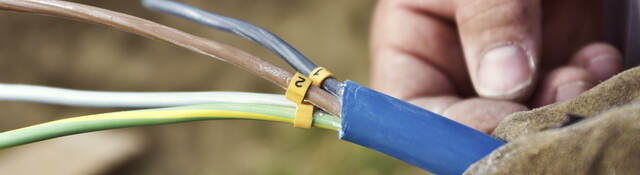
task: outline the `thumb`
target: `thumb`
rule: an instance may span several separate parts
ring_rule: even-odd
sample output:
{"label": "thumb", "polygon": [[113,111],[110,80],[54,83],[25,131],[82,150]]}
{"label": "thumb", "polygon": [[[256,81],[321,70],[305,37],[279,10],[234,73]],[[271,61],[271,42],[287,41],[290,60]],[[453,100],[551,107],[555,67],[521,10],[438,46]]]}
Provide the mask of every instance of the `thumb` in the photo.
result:
{"label": "thumb", "polygon": [[479,95],[485,97],[512,100],[525,100],[534,88],[538,58],[539,49],[541,42],[541,4],[539,0],[457,0],[456,19],[466,61],[475,90]]}

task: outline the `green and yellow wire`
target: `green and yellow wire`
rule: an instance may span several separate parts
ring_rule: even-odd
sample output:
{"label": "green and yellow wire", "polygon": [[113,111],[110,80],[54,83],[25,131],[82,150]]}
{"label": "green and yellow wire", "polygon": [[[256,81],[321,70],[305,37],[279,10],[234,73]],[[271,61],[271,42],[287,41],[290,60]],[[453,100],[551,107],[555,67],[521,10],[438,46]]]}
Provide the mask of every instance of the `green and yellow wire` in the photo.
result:
{"label": "green and yellow wire", "polygon": [[[0,148],[5,148],[28,143],[69,135],[88,132],[119,128],[176,123],[205,120],[242,119],[271,121],[288,123],[292,123],[295,117],[295,108],[291,107],[274,105],[254,104],[224,103],[217,104],[195,105],[178,107],[138,110],[90,115],[63,119],[0,133]],[[313,126],[336,131],[340,129],[340,119],[332,115],[320,110],[315,110],[313,117]]]}
{"label": "green and yellow wire", "polygon": [[[243,104],[227,104],[214,104],[119,112],[92,115],[59,120],[0,133],[0,148],[4,148],[67,135],[108,129],[184,122],[203,120],[232,119],[246,119],[275,121],[292,123],[295,117],[295,108],[275,105]],[[276,84],[281,87],[286,88],[292,74],[285,70],[239,49],[223,44],[192,35],[169,27],[136,17],[95,7],[65,1],[45,0],[0,0],[0,10],[35,13],[68,18],[107,25],[143,36],[163,41],[215,58],[220,59],[241,67]],[[340,102],[336,97],[317,87],[311,86],[306,96],[306,100],[323,109],[333,114],[339,115],[341,107]],[[313,126],[337,131],[340,127],[340,119],[319,110],[314,113]],[[58,102],[69,101],[69,95],[61,100],[55,100],[46,102]],[[72,101],[68,104],[77,104],[79,101]],[[103,106],[110,106],[115,104],[107,103]],[[45,101],[38,97],[39,101]]]}

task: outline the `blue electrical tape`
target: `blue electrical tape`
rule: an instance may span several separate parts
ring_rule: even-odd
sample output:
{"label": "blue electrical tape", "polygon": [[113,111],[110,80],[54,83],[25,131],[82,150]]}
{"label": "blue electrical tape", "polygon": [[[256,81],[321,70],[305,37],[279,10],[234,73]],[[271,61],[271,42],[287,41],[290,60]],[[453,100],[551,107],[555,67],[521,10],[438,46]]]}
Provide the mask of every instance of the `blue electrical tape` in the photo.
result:
{"label": "blue electrical tape", "polygon": [[505,143],[483,133],[431,112],[349,81],[346,81],[342,101],[342,109],[341,113],[342,127],[339,133],[339,138],[383,153],[428,171],[438,174],[461,174],[472,164],[490,153]]}

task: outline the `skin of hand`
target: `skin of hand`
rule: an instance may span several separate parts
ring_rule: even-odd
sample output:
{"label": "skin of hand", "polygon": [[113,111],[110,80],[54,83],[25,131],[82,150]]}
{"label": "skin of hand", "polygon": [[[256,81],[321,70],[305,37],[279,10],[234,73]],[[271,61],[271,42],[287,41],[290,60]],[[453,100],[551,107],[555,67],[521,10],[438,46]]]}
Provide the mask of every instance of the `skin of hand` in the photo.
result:
{"label": "skin of hand", "polygon": [[377,6],[372,25],[371,38],[371,83],[373,88],[390,95],[437,113],[471,127],[490,134],[500,121],[509,114],[573,98],[598,83],[614,75],[621,70],[622,57],[619,51],[611,45],[602,42],[602,2],[598,0],[380,0]]}

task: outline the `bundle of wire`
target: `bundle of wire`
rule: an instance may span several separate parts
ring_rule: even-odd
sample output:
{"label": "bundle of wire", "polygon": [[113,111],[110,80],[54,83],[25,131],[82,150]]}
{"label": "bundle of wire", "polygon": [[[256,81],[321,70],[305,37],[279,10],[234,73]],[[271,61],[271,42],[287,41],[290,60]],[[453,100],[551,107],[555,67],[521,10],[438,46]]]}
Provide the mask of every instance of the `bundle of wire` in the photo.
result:
{"label": "bundle of wire", "polygon": [[[295,104],[285,99],[283,95],[236,92],[107,92],[76,90],[30,85],[4,84],[0,83],[0,100],[25,101],[75,106],[96,107],[114,107],[137,108],[170,107],[163,108],[109,113],[69,118],[0,133],[0,148],[8,147],[67,135],[101,130],[118,128],[206,120],[235,119],[250,119],[292,123],[295,115]],[[5,10],[43,14],[108,25],[119,29],[166,42],[215,58],[231,63],[254,73],[272,82],[281,87],[286,88],[292,74],[248,53],[230,46],[191,35],[175,29],[132,16],[95,7],[69,2],[54,0],[0,0],[0,9]],[[187,5],[171,1],[161,0],[153,0],[142,2],[148,7],[165,11],[173,11],[173,14],[183,15],[187,14],[207,16],[202,18],[191,16],[198,19],[209,19],[207,23],[217,25],[210,25],[251,39],[271,50],[282,58],[295,69],[308,75],[317,66],[285,42],[263,29],[235,19],[209,13]],[[327,91],[314,87],[310,87],[306,100],[329,112],[316,110],[313,115],[313,126],[337,131],[340,127],[339,111],[341,106],[336,97],[340,92],[342,84],[333,78],[322,85]]]}
{"label": "bundle of wire", "polygon": [[[350,81],[341,82],[328,78],[320,87],[310,86],[304,100],[325,111],[316,110],[313,116],[313,126],[337,131],[340,139],[373,149],[437,174],[461,174],[470,165],[505,143],[485,134],[444,117]],[[285,100],[281,95],[230,92],[202,92],[180,93],[163,92],[149,93],[119,92],[99,92],[72,90],[37,86],[0,84],[0,100],[17,100],[81,106],[104,107],[159,107],[208,103],[215,104],[176,107],[101,114],[65,119],[0,133],[0,148],[12,146],[71,134],[117,128],[205,120],[228,119],[247,119],[292,122],[295,114],[294,104]],[[109,25],[119,29],[166,42],[215,58],[220,59],[245,69],[286,89],[293,74],[239,49],[185,33],[175,29],[132,16],[94,7],[69,2],[54,0],[0,0],[0,9],[50,15]],[[283,59],[296,70],[308,76],[317,66],[281,39],[263,29],[242,21],[211,13],[184,4],[169,0],[143,0],[143,4],[149,8],[188,19],[204,25],[236,34],[261,44]],[[46,94],[57,94],[65,96],[55,96]]]}

